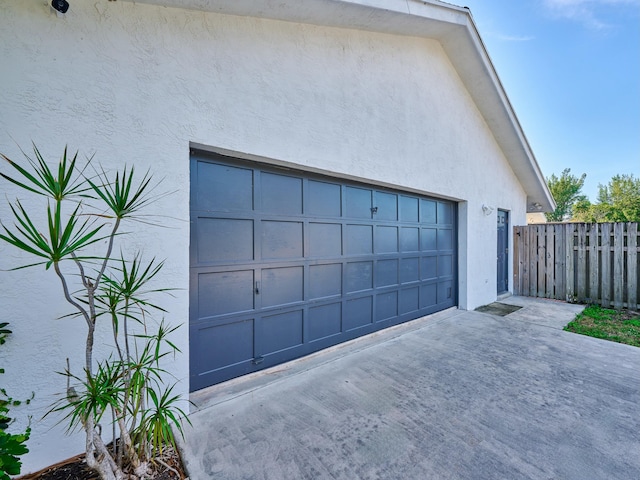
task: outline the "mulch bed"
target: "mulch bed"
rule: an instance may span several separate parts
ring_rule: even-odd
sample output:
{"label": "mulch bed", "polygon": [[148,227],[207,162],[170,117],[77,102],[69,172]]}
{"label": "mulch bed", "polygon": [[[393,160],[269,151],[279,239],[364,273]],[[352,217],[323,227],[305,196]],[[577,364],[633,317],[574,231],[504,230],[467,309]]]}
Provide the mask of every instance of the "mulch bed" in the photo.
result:
{"label": "mulch bed", "polygon": [[[34,473],[20,477],[16,480],[99,480],[99,476],[91,469],[86,465],[83,454],[64,461]],[[171,448],[166,448],[161,459],[161,463],[157,463],[153,476],[147,478],[150,480],[185,480],[188,478],[185,472],[180,458],[177,452]]]}

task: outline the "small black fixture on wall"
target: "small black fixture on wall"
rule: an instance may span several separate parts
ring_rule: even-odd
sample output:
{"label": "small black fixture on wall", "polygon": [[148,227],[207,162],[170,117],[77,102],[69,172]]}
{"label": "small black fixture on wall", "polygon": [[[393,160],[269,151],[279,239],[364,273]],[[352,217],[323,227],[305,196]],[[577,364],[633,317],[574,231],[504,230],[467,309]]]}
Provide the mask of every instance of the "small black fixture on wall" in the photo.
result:
{"label": "small black fixture on wall", "polygon": [[66,0],[52,0],[51,5],[52,8],[59,12],[63,14],[67,12],[69,8],[69,2]]}

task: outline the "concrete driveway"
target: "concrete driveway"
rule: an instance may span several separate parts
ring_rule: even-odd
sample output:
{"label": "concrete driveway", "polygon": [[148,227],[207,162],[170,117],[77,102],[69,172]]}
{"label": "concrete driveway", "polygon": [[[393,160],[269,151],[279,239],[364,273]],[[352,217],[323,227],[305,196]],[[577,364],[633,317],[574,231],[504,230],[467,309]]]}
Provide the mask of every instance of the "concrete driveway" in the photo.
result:
{"label": "concrete driveway", "polygon": [[640,480],[640,349],[561,331],[582,307],[552,301],[512,297],[501,302],[525,307],[505,317],[451,309],[261,373],[207,389],[191,396],[200,409],[190,416],[194,428],[188,428],[181,450],[192,480],[213,479],[346,479],[514,479]]}

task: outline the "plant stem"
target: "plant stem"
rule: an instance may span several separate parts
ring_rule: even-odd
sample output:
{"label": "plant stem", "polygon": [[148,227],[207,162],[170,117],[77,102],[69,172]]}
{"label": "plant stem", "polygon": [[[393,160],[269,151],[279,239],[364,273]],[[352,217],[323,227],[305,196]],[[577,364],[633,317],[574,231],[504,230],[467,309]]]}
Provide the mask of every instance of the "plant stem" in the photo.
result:
{"label": "plant stem", "polygon": [[67,302],[74,306],[82,315],[89,326],[91,325],[91,318],[89,314],[80,304],[76,302],[70,294],[66,280],[64,276],[59,267],[59,262],[53,262],[54,269],[60,280],[63,288],[64,296]]}
{"label": "plant stem", "polygon": [[107,250],[105,257],[100,270],[95,280],[95,283],[89,290],[93,291],[90,293],[95,293],[103,276],[110,258],[112,251],[115,237],[120,224],[121,219],[117,216],[115,223],[111,233],[108,238],[109,238]]}

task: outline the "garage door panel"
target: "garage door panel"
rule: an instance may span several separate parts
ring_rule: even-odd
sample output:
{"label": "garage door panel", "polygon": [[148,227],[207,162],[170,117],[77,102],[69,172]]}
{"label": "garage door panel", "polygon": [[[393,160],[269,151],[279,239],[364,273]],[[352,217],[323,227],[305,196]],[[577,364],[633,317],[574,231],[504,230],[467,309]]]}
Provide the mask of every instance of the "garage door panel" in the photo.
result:
{"label": "garage door panel", "polygon": [[254,257],[253,221],[244,219],[212,218],[198,218],[196,232],[197,258],[200,264],[223,262],[251,261]]}
{"label": "garage door panel", "polygon": [[436,279],[437,275],[438,258],[435,254],[431,256],[425,256],[421,257],[420,277],[422,281],[423,280]]}
{"label": "garage door panel", "polygon": [[284,305],[303,301],[303,281],[304,269],[300,266],[294,267],[283,267],[262,269],[261,274],[261,282],[258,288],[261,303],[261,307],[265,308]]}
{"label": "garage door panel", "polygon": [[309,180],[307,192],[306,211],[308,215],[320,217],[340,217],[342,214],[342,189],[340,185],[331,183]]}
{"label": "garage door panel", "polygon": [[303,341],[303,312],[301,309],[293,311],[264,316],[257,322],[256,329],[256,352],[258,356],[266,356],[270,354],[302,345]]}
{"label": "garage door panel", "polygon": [[378,221],[398,221],[398,195],[390,193],[375,191],[375,208],[376,206],[375,219]]}
{"label": "garage door panel", "polygon": [[400,221],[405,222],[418,222],[418,198],[401,195],[400,198]]}
{"label": "garage door panel", "polygon": [[320,223],[311,222],[309,225],[309,256],[314,257],[339,257],[342,253],[342,224]]}
{"label": "garage door panel", "polygon": [[348,262],[346,266],[345,285],[345,293],[350,293],[372,289],[373,287],[373,261],[362,261],[360,262]]}
{"label": "garage door panel", "polygon": [[421,251],[437,251],[438,246],[437,243],[437,228],[421,228]]}
{"label": "garage door panel", "polygon": [[303,222],[274,221],[261,221],[261,254],[263,260],[300,258],[303,256]]}
{"label": "garage door panel", "polygon": [[437,246],[438,250],[453,250],[453,231],[449,229],[439,228],[437,236]]}
{"label": "garage door panel", "polygon": [[392,291],[376,295],[375,317],[377,322],[391,319],[398,316],[398,291]]}
{"label": "garage door panel", "polygon": [[250,211],[253,207],[253,170],[205,162],[197,162],[197,178],[195,188],[195,203],[192,207],[196,209],[212,211]]}
{"label": "garage door panel", "polygon": [[373,226],[369,225],[358,225],[350,224],[346,226],[346,255],[369,255],[373,253]]}
{"label": "garage door panel", "polygon": [[272,213],[280,215],[294,215],[301,214],[303,205],[302,200],[302,179],[288,176],[261,172],[260,181],[261,189],[260,194],[261,202],[261,211],[264,213]]}
{"label": "garage door panel", "polygon": [[340,295],[342,294],[342,263],[334,264],[310,265],[309,269],[309,299],[312,300]]}
{"label": "garage door panel", "polygon": [[193,155],[192,160],[190,314],[191,389],[195,390],[241,375],[252,372],[406,321],[456,305],[456,261],[455,203],[308,173],[279,169],[217,155]]}
{"label": "garage door panel", "polygon": [[387,259],[385,260],[378,260],[376,264],[376,287],[384,287],[398,284],[398,269],[399,263],[397,259]]}
{"label": "garage door panel", "polygon": [[199,318],[249,311],[254,309],[254,270],[245,270],[243,271],[233,271],[210,273],[200,273],[197,277],[197,310]]}
{"label": "garage door panel", "polygon": [[400,279],[401,283],[406,283],[418,281],[420,280],[420,259],[417,257],[410,258],[402,258],[400,264]]}
{"label": "garage door panel", "polygon": [[404,227],[400,229],[400,252],[416,252],[420,250],[420,229],[416,227]]}
{"label": "garage door panel", "polygon": [[437,202],[437,223],[441,225],[453,225],[454,217],[453,205],[451,203]]}
{"label": "garage door panel", "polygon": [[453,290],[453,281],[446,281],[444,282],[439,282],[437,292],[437,300],[438,304],[444,303],[448,302],[452,300]]}
{"label": "garage door panel", "polygon": [[347,186],[346,189],[346,214],[348,218],[361,219],[365,219],[367,220],[372,218],[372,191],[373,190]]}
{"label": "garage door panel", "polygon": [[425,199],[420,199],[420,222],[426,224],[437,224],[437,201]]}
{"label": "garage door panel", "polygon": [[309,308],[307,327],[308,341],[313,342],[340,334],[342,329],[342,303],[338,302],[330,304],[318,306]]}
{"label": "garage door panel", "polygon": [[415,287],[413,288],[405,288],[400,291],[399,314],[402,315],[412,312],[420,310],[420,304],[419,300],[420,294],[420,287]]}
{"label": "garage door panel", "polygon": [[373,315],[373,296],[367,296],[361,298],[353,299],[346,302],[343,324],[344,331],[350,331],[359,328],[366,327],[372,323]]}
{"label": "garage door panel", "polygon": [[445,276],[449,276],[453,274],[453,255],[442,255],[438,257],[438,276],[442,277]]}
{"label": "garage door panel", "polygon": [[375,243],[375,253],[381,254],[382,253],[398,253],[398,227],[393,226],[377,226],[375,230],[376,234]]}
{"label": "garage door panel", "polygon": [[254,356],[253,332],[254,328],[254,319],[246,319],[218,325],[200,325],[192,328],[195,332],[190,336],[193,340],[190,351],[196,355],[191,359],[192,367],[196,370],[198,375],[204,374],[232,366],[241,363],[251,361]]}
{"label": "garage door panel", "polygon": [[438,290],[438,286],[436,282],[431,284],[423,285],[420,288],[420,308],[425,309],[429,307],[437,305],[438,301],[438,295],[437,297]]}

